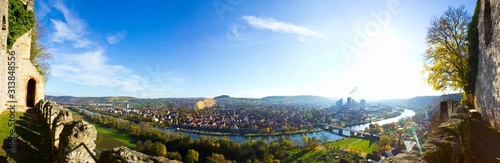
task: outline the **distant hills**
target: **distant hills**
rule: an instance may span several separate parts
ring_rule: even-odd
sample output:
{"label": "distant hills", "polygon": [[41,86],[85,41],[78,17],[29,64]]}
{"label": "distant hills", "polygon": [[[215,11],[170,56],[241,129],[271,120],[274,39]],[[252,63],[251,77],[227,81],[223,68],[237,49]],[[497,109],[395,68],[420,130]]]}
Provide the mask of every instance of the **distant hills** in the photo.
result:
{"label": "distant hills", "polygon": [[334,100],[319,96],[307,95],[298,95],[296,96],[267,96],[260,99],[263,100],[268,101],[285,102],[289,101],[292,102],[297,102],[316,103],[333,103],[334,101]]}
{"label": "distant hills", "polygon": [[[330,103],[334,102],[334,100],[319,96],[306,95],[292,96],[269,96],[261,98],[235,98],[228,95],[222,95],[213,98],[219,100],[260,100],[276,102],[291,102],[298,103],[302,102],[311,103],[326,103],[324,102]],[[125,96],[111,97],[84,97],[62,96],[54,96],[46,95],[44,99],[60,103],[90,103],[88,102],[97,103],[112,103],[117,102],[136,101],[140,101],[145,100],[141,98],[129,97]],[[156,98],[159,100],[201,100],[205,98]],[[147,100],[152,100],[151,98]]]}
{"label": "distant hills", "polygon": [[[459,93],[455,94],[450,94],[438,96],[420,96],[408,99],[404,99],[382,100],[376,102],[387,104],[401,106],[411,108],[420,108],[431,107],[438,104],[443,100],[449,100],[460,101],[462,97]],[[156,99],[147,99],[124,96],[112,97],[84,97],[62,96],[54,96],[46,95],[44,99],[54,101],[58,103],[123,103],[128,101],[132,101],[135,103],[146,103],[150,101]],[[330,103],[332,104],[336,101],[332,99],[319,96],[308,95],[286,96],[268,96],[261,98],[235,98],[228,95],[222,95],[213,98],[219,100],[261,100],[271,102],[279,102],[306,103]],[[205,98],[158,98],[157,100],[163,101],[168,100],[202,100]]]}
{"label": "distant hills", "polygon": [[134,100],[138,98],[124,96],[112,97],[83,97],[63,96],[55,96],[45,95],[45,99],[59,103],[90,103],[88,102],[97,103],[104,103],[121,102],[125,102],[129,100]]}
{"label": "distant hills", "polygon": [[379,102],[382,103],[402,106],[406,107],[411,108],[421,108],[430,107],[438,105],[440,101],[446,100],[461,101],[462,97],[462,95],[458,93],[454,93],[456,94],[447,94],[439,96],[419,96],[408,99],[390,100],[383,100]]}

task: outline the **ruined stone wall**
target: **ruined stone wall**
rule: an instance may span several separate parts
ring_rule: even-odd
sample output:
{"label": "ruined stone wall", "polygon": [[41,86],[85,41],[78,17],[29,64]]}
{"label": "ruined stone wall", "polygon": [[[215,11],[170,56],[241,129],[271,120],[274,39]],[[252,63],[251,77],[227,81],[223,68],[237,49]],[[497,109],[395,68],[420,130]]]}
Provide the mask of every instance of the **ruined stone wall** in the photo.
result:
{"label": "ruined stone wall", "polygon": [[[44,98],[45,77],[40,74],[30,60],[31,42],[31,30],[19,37],[13,45],[11,49],[7,49],[7,38],[9,30],[8,17],[8,0],[0,0],[0,73],[0,113],[7,109],[7,105],[16,105],[16,111],[24,111],[27,109],[26,104],[28,98],[27,94],[28,82],[32,78],[36,83],[36,88],[34,91],[34,103]],[[15,52],[15,64],[16,68],[15,73],[15,95],[14,99],[10,99],[8,95],[8,72],[7,65],[9,53],[13,51]],[[33,0],[22,0],[27,6],[27,10],[33,10]],[[7,103],[7,101],[16,101],[16,103]]]}
{"label": "ruined stone wall", "polygon": [[94,142],[97,137],[97,131],[94,126],[83,120],[74,121],[72,117],[72,112],[53,102],[45,100],[40,100],[35,107],[44,119],[48,126],[51,148],[51,154],[52,160],[55,160],[60,163],[75,162],[89,162],[87,163],[100,162],[104,163],[111,162],[123,162],[138,163],[142,162],[147,163],[153,162],[162,163],[177,163],[181,161],[169,160],[169,159],[146,155],[136,151],[123,147],[118,147],[112,150],[102,152],[99,159],[95,157],[95,150],[96,146]]}
{"label": "ruined stone wall", "polygon": [[170,160],[166,158],[153,156],[146,155],[136,151],[130,149],[126,147],[118,147],[111,150],[106,150],[102,152],[100,157],[98,161],[96,162],[101,163],[117,162],[130,163],[147,163],[151,162],[158,163],[181,163],[181,161],[174,160]]}
{"label": "ruined stone wall", "polygon": [[431,163],[435,162],[448,163],[458,163],[469,162],[469,156],[471,155],[470,146],[470,127],[468,110],[464,106],[457,107],[453,101],[442,101],[439,110],[439,115],[448,114],[445,116],[437,116],[433,118],[443,120],[437,127],[433,127],[430,134],[425,136],[429,139],[422,143],[423,159],[417,149],[415,149],[408,153],[396,155],[395,157],[384,159],[380,161],[381,163],[392,162],[423,162],[424,160]]}
{"label": "ruined stone wall", "polygon": [[25,111],[26,107],[26,103],[28,99],[27,92],[28,94],[28,83],[31,78],[36,82],[36,87],[34,91],[35,95],[34,103],[35,103],[44,98],[45,77],[40,74],[30,60],[31,40],[31,30],[26,33],[17,39],[10,50],[12,52],[13,50],[16,54],[16,99],[18,107],[17,106],[17,111]]}
{"label": "ruined stone wall", "polygon": [[6,49],[7,45],[8,24],[9,23],[5,22],[5,27],[4,24],[3,18],[5,18],[5,21],[8,21],[8,0],[0,0],[0,113],[4,111],[6,109],[7,89],[7,53]]}
{"label": "ruined stone wall", "polygon": [[97,137],[97,131],[94,126],[82,120],[77,121],[73,121],[71,112],[54,102],[41,100],[41,101],[37,103],[36,108],[41,114],[48,126],[51,148],[51,155],[52,159],[62,163],[71,162],[90,162],[88,163],[96,162],[97,158],[95,158],[95,148],[96,146],[94,142]]}
{"label": "ruined stone wall", "polygon": [[428,162],[439,162],[458,163],[467,162],[471,152],[469,148],[470,144],[470,126],[468,117],[468,113],[453,113],[449,120],[443,123],[432,133],[432,137],[423,145],[423,150],[425,153],[424,159]]}
{"label": "ruined stone wall", "polygon": [[499,27],[500,19],[500,1],[496,0],[481,0],[481,4],[478,21],[479,47],[478,66],[478,70],[475,94],[475,107],[482,115],[484,120],[488,121],[490,125],[500,130],[500,25]]}

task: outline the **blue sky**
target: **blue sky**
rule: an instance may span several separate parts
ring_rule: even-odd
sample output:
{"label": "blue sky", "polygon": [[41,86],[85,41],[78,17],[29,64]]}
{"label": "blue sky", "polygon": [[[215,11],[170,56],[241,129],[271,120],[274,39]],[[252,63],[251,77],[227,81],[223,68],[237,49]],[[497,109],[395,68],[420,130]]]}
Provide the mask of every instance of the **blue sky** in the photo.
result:
{"label": "blue sky", "polygon": [[472,15],[475,1],[425,1],[374,0],[300,1],[231,0],[119,1],[75,0],[36,0],[35,11],[38,20],[45,27],[46,37],[41,41],[48,46],[54,57],[51,63],[52,74],[48,78],[45,91],[47,95],[94,96],[130,96],[150,98],[159,97],[212,97],[224,94],[237,97],[260,97],[272,95],[318,95],[328,97],[346,97],[353,89],[358,88],[351,96],[355,98],[376,99],[405,98],[423,95],[437,95],[443,92],[436,92],[426,85],[421,71],[426,45],[425,41],[426,31],[432,17],[441,15],[448,6],[465,5],[466,10]]}

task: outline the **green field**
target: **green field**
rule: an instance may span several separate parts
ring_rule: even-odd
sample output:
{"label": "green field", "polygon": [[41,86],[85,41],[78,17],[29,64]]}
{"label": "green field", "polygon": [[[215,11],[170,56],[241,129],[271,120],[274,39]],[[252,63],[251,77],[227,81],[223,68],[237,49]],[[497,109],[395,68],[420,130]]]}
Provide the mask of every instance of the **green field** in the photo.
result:
{"label": "green field", "polygon": [[371,145],[369,140],[368,140],[356,138],[344,138],[346,139],[341,139],[334,142],[329,143],[332,147],[344,149],[348,149],[349,146],[351,146],[362,150],[362,153],[360,153],[364,156],[369,153],[372,153],[375,146],[374,147],[374,143],[371,143]]}
{"label": "green field", "polygon": [[322,156],[327,155],[328,148],[335,147],[335,149],[341,149],[347,151],[351,151],[363,155],[361,156],[366,156],[367,153],[372,153],[374,148],[375,148],[375,144],[369,142],[371,141],[357,138],[345,138],[336,141],[327,143],[328,144],[319,145],[313,148],[299,148],[291,149],[288,153],[299,161],[304,161],[309,162],[320,161],[322,160],[318,160]]}
{"label": "green field", "polygon": [[[7,113],[0,114],[0,137],[1,141],[0,142],[0,146],[2,147],[4,146],[4,142],[10,135],[10,130],[13,128],[10,126],[8,126],[8,124],[10,117],[10,113],[6,112]],[[7,156],[7,153],[5,149],[4,148],[0,148],[0,156],[2,157],[0,161],[4,161],[3,160],[11,162],[15,162],[12,158]],[[19,120],[19,117],[24,114],[22,113],[17,112],[16,115],[16,119]]]}
{"label": "green field", "polygon": [[[136,148],[135,139],[134,139],[127,134],[124,133],[116,129],[110,128],[105,127],[94,123],[88,119],[84,118],[84,119],[95,127],[98,133],[97,138],[95,142],[96,143],[96,147],[100,152],[104,149],[110,149],[121,146],[125,146],[131,148]],[[78,120],[83,118],[78,112],[71,110],[70,110],[73,114],[73,118],[74,120]]]}
{"label": "green field", "polygon": [[290,150],[290,154],[294,156],[300,161],[306,161],[311,159],[315,157],[321,156],[326,154],[327,152],[323,145],[320,145],[312,149],[298,148],[297,148]]}

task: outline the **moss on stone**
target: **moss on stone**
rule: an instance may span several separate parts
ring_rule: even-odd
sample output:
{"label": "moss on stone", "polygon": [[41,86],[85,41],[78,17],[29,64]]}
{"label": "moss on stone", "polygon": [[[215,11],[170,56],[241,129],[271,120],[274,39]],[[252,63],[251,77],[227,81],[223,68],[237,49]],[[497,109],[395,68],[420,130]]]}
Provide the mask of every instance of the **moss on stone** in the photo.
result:
{"label": "moss on stone", "polygon": [[26,10],[26,7],[21,0],[9,0],[8,14],[9,32],[7,39],[7,48],[10,49],[18,38],[27,32],[34,27],[35,23],[35,16],[33,12],[33,11]]}

